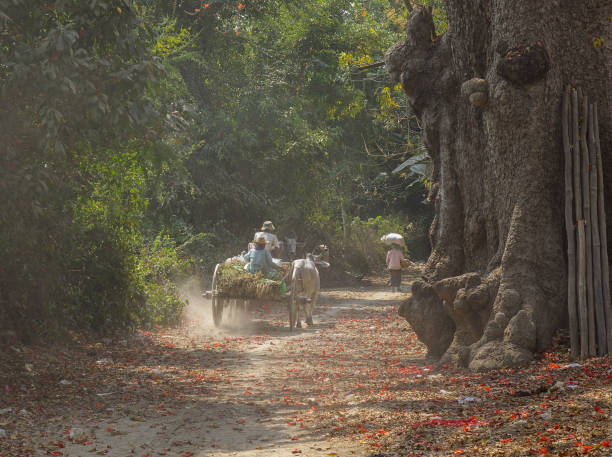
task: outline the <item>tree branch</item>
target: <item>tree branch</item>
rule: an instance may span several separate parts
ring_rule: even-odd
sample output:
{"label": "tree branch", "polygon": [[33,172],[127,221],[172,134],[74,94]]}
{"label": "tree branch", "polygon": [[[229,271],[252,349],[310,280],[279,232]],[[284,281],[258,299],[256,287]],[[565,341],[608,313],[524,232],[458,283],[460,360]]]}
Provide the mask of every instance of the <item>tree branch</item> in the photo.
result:
{"label": "tree branch", "polygon": [[382,61],[381,62],[377,62],[366,66],[360,67],[357,68],[358,71],[360,71],[372,68],[380,67],[386,64]]}

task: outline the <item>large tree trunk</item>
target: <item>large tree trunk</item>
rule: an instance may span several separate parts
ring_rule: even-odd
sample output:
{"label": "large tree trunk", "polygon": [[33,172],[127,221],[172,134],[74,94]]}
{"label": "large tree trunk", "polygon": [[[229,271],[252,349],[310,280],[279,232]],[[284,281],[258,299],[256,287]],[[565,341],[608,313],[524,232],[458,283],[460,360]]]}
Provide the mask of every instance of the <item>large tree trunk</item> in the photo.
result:
{"label": "large tree trunk", "polygon": [[[391,76],[402,84],[415,114],[421,119],[425,141],[435,166],[430,198],[437,212],[430,231],[432,250],[422,281],[415,284],[412,297],[399,308],[428,346],[430,355],[446,362],[478,370],[529,362],[535,352],[548,348],[557,329],[567,326],[567,266],[564,218],[564,158],[561,131],[561,106],[563,91],[567,84],[581,87],[584,93],[598,100],[607,214],[609,227],[612,164],[609,155],[611,143],[612,68],[610,52],[609,0],[500,0],[447,0],[448,28],[443,36],[435,37],[430,11],[420,8],[410,13],[406,41],[391,47],[384,60]],[[596,38],[607,39],[601,47]]]}

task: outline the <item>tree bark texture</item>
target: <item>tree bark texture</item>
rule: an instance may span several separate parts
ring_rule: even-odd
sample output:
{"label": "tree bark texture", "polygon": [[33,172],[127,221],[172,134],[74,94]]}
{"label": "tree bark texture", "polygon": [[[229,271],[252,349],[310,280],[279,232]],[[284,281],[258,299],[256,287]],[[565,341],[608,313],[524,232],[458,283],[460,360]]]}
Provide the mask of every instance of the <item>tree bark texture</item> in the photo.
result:
{"label": "tree bark texture", "polygon": [[[612,161],[608,155],[612,144],[612,63],[610,46],[598,45],[596,39],[610,41],[609,0],[539,0],[447,0],[448,27],[443,36],[435,37],[430,11],[420,7],[410,13],[405,40],[389,49],[384,60],[393,79],[401,82],[413,111],[422,121],[424,140],[434,164],[430,199],[437,210],[430,232],[432,251],[421,281],[416,282],[412,296],[399,309],[427,345],[431,356],[441,361],[480,370],[522,364],[532,359],[534,353],[549,347],[556,330],[568,325],[566,236],[564,223],[565,175],[560,111],[564,88],[569,83],[599,102],[600,134],[606,214],[610,213]],[[579,143],[580,137],[572,133],[571,141]]]}

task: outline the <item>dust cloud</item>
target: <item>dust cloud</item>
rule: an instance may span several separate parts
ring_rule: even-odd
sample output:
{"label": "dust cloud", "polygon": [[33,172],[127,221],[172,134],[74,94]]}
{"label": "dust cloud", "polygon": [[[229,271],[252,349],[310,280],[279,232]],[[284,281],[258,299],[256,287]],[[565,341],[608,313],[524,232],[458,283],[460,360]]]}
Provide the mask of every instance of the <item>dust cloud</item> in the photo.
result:
{"label": "dust cloud", "polygon": [[186,305],[183,311],[183,322],[188,331],[195,336],[200,335],[216,335],[229,332],[233,333],[248,330],[252,324],[249,313],[241,309],[238,303],[228,302],[223,312],[221,328],[215,327],[212,316],[212,300],[203,296],[203,294],[210,289],[210,282],[201,277],[194,276],[181,283],[178,285],[179,297]]}
{"label": "dust cloud", "polygon": [[215,332],[215,329],[212,317],[212,305],[211,300],[203,296],[206,290],[210,288],[210,281],[204,281],[202,277],[193,276],[178,285],[179,297],[186,305],[183,311],[183,321],[187,327],[194,330],[198,330],[202,333],[208,333]]}

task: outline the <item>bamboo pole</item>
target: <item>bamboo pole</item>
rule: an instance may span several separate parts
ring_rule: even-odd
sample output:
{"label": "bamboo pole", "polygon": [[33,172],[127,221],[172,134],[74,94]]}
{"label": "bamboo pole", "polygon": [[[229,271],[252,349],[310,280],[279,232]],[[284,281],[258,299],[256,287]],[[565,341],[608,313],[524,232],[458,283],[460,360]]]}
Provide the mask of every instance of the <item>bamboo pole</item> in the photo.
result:
{"label": "bamboo pole", "polygon": [[601,149],[601,145],[599,137],[598,116],[597,102],[594,102],[593,111],[593,119],[597,161],[598,183],[598,202],[599,224],[601,244],[601,263],[603,290],[604,310],[606,319],[607,335],[607,344],[608,354],[612,354],[612,307],[610,291],[607,235],[604,195],[605,191],[604,187]]}
{"label": "bamboo pole", "polygon": [[577,277],[578,283],[577,287],[578,293],[578,302],[580,346],[580,354],[581,358],[587,358],[589,353],[588,322],[587,302],[586,281],[586,269],[585,246],[585,223],[584,219],[579,219],[576,224],[577,232],[577,262],[578,272]]}
{"label": "bamboo pole", "polygon": [[585,359],[588,355],[588,322],[586,288],[585,235],[582,201],[580,150],[578,95],[576,89],[572,89],[572,125],[574,177],[575,207],[577,234],[577,256],[578,260],[577,277],[577,289],[580,339],[580,356]]}
{"label": "bamboo pole", "polygon": [[598,214],[598,181],[597,158],[594,130],[594,109],[593,104],[590,104],[588,114],[588,144],[590,164],[590,192],[591,214],[590,223],[592,235],[593,287],[594,285],[594,304],[597,350],[597,354],[601,356],[607,354],[607,343],[606,326],[603,299],[601,264],[601,247]]}
{"label": "bamboo pole", "polygon": [[587,140],[588,110],[588,96],[585,94],[582,99],[582,110],[580,128],[580,145],[582,164],[582,190],[585,226],[585,241],[587,304],[588,330],[588,356],[596,356],[596,338],[595,321],[594,298],[592,247],[591,213],[589,176],[590,172],[589,155]]}
{"label": "bamboo pole", "polygon": [[565,220],[567,236],[568,288],[568,310],[570,337],[571,357],[574,358],[578,357],[579,351],[579,340],[576,299],[576,244],[574,222],[575,221],[573,207],[573,167],[570,142],[569,120],[570,114],[570,86],[568,85],[563,95],[562,110],[562,124],[563,146],[565,161]]}

